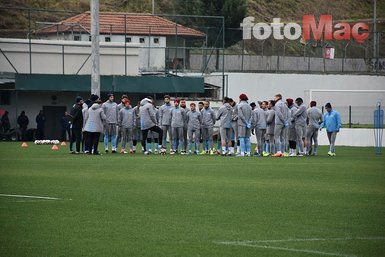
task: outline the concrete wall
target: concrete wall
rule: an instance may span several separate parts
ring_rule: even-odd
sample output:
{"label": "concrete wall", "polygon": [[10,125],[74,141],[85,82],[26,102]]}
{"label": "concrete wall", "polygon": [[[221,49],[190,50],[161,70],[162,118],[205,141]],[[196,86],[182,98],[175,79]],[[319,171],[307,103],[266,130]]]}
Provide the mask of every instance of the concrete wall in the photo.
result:
{"label": "concrete wall", "polygon": [[[373,129],[351,129],[345,128],[347,129],[341,129],[339,133],[337,134],[336,145],[343,146],[366,146],[370,147],[371,146],[375,147],[375,142],[374,133]],[[319,137],[319,143],[322,145],[329,145],[329,144],[325,130],[324,130],[320,132]],[[382,140],[382,146],[385,146],[385,137],[383,137]]]}
{"label": "concrete wall", "polygon": [[[138,70],[143,72],[150,71],[164,71],[166,62],[171,62],[176,56],[177,53],[177,57],[186,60],[185,39],[180,37],[178,39],[177,45],[175,37],[147,36],[139,35],[141,36],[127,35],[126,38],[131,38],[131,43],[127,43],[129,47],[133,43],[140,46],[139,55],[139,63]],[[74,37],[79,36],[82,42],[88,42],[90,35],[86,34],[60,34],[58,35],[49,35],[47,36],[41,35],[41,39],[54,40],[58,40],[79,42],[81,41],[74,41]],[[125,42],[125,36],[123,35],[100,35],[100,42],[105,42],[107,37],[111,42]],[[139,42],[142,37],[144,42]],[[155,39],[159,41],[155,44]],[[176,45],[178,49],[176,52]]]}
{"label": "concrete wall", "polygon": [[[36,124],[35,119],[39,112],[43,106],[65,106],[67,110],[71,110],[73,104],[74,104],[77,93],[71,92],[62,92],[58,93],[54,92],[49,93],[43,92],[18,92],[16,97],[16,91],[11,93],[10,105],[0,105],[0,108],[9,111],[9,117],[11,124],[11,128],[17,127],[16,121],[22,110],[24,110],[29,119],[29,123],[28,128],[36,128]],[[52,100],[52,96],[57,96],[56,101]]]}
{"label": "concrete wall", "polygon": [[140,48],[139,55],[139,70],[142,71],[163,71],[165,68],[165,48],[161,47],[157,47],[147,48],[142,47],[144,48]]}
{"label": "concrete wall", "polygon": [[[91,59],[87,59],[91,53],[91,42],[69,41],[41,40],[31,40],[32,64],[32,73],[57,74],[76,74],[79,70],[79,74],[91,74]],[[110,43],[100,42],[100,69],[101,75],[125,75],[125,56],[124,43]],[[30,73],[29,41],[24,39],[6,39],[2,38],[0,41],[0,47],[9,60],[16,69],[18,73]],[[139,44],[128,44],[126,57],[127,63],[127,75],[137,75],[139,66]],[[0,55],[0,72],[15,72],[10,64],[3,55]],[[80,69],[84,62],[84,67]]]}
{"label": "concrete wall", "polygon": [[[287,57],[279,56],[270,56],[248,55],[244,55],[242,60],[242,55],[225,55],[225,71],[272,71],[270,70],[278,71],[317,71],[321,72],[325,71],[336,72],[340,71],[365,72],[372,70],[372,66],[366,63],[364,59],[346,59],[343,63],[343,59],[337,58],[333,60],[325,59],[325,67],[323,62],[323,58],[316,58],[285,56]],[[190,56],[190,70],[202,70],[203,55],[194,54]],[[209,60],[208,69],[210,71],[215,71],[215,62],[216,58],[215,54],[210,57],[210,60],[208,55],[205,60]],[[219,67],[222,68],[222,56],[219,57]],[[380,72],[385,72],[385,67],[380,64]],[[380,63],[385,63],[385,59],[380,59]]]}
{"label": "concrete wall", "polygon": [[[307,104],[309,101],[309,94],[311,90],[319,89],[326,90],[385,90],[385,76],[359,75],[326,75],[304,74],[285,74],[263,73],[225,73],[228,78],[228,96],[238,100],[239,94],[246,93],[251,101],[264,100],[272,99],[275,94],[280,93],[286,98],[291,97],[291,98],[302,97]],[[314,92],[312,98],[322,104],[331,101],[336,106],[375,106],[379,100],[385,106],[385,93],[376,92],[374,93],[356,93]],[[205,77],[205,82],[218,86],[222,86],[222,78],[221,73],[213,73]]]}
{"label": "concrete wall", "polygon": [[[373,112],[378,102],[385,107],[385,76],[357,75],[325,75],[303,74],[285,74],[263,73],[225,73],[228,78],[228,89],[225,88],[225,94],[237,100],[241,93],[246,93],[250,99],[249,102],[273,99],[274,95],[278,93],[282,94],[284,99],[300,97],[304,99],[306,106],[310,101],[310,93],[311,99],[317,101],[319,107],[324,105],[329,101],[340,114],[343,124],[349,124],[349,106],[351,106],[351,111],[350,120],[352,124],[373,124]],[[205,77],[205,82],[222,87],[222,78],[221,73],[213,73]],[[329,90],[378,90],[371,92],[367,91],[351,92],[333,92]],[[326,90],[326,92],[311,91],[316,89],[321,90]]]}

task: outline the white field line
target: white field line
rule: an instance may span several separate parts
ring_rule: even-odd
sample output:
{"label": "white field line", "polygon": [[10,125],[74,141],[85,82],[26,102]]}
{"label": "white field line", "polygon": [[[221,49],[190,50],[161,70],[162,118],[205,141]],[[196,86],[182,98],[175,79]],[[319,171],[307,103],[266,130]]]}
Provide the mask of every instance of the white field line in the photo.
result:
{"label": "white field line", "polygon": [[0,194],[0,196],[7,197],[24,198],[40,199],[49,200],[61,200],[61,198],[48,197],[44,196],[36,196],[20,195],[16,195],[4,194]]}
{"label": "white field line", "polygon": [[262,243],[272,243],[293,242],[297,242],[320,241],[338,241],[361,240],[385,240],[385,237],[346,237],[344,238],[301,238],[286,239],[274,240],[266,240],[244,241],[230,241],[214,242],[217,244],[230,245],[239,246],[243,246],[257,248],[261,248],[277,250],[285,251],[298,252],[331,256],[348,257],[352,257],[355,255],[349,255],[338,253],[323,252],[314,250],[302,249],[289,248],[276,246],[264,245],[259,245]]}
{"label": "white field line", "polygon": [[[249,243],[247,244],[254,243],[268,243],[287,242],[293,242],[312,241],[340,241],[359,240],[385,240],[385,237],[345,237],[343,238],[291,238],[287,239],[269,240],[264,240],[244,241],[238,241],[241,243]],[[235,241],[233,242],[237,243],[239,242]]]}
{"label": "white field line", "polygon": [[290,248],[274,246],[262,245],[251,244],[238,242],[227,242],[227,245],[243,246],[257,248],[261,248],[277,250],[294,252],[298,252],[314,254],[331,256],[346,257],[356,257],[353,255],[348,255],[344,254],[336,253],[323,252],[314,250],[300,249]]}

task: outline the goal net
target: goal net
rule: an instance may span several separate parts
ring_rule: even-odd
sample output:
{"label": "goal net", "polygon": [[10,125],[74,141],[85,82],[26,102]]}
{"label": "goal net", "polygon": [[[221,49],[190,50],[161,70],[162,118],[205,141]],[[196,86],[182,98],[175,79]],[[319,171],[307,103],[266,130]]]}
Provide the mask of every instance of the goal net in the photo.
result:
{"label": "goal net", "polygon": [[379,102],[383,107],[385,103],[385,90],[344,90],[322,89],[312,89],[305,92],[307,103],[313,100],[317,102],[317,107],[322,108],[326,103],[330,102],[333,108],[340,113],[342,122],[344,124],[349,124],[349,120],[354,125],[366,125],[373,126],[373,112]]}

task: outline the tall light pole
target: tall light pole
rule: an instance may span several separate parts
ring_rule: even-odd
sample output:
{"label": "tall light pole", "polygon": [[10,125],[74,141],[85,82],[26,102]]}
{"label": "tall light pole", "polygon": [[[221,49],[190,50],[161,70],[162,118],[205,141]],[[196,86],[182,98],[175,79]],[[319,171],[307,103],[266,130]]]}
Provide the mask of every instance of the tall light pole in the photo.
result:
{"label": "tall light pole", "polygon": [[99,40],[99,0],[91,0],[91,56],[91,94],[95,94],[99,96],[100,96],[100,63]]}
{"label": "tall light pole", "polygon": [[156,14],[155,13],[155,0],[152,0],[152,15]]}
{"label": "tall light pole", "polygon": [[373,4],[374,4],[373,11],[373,56],[374,60],[376,58],[377,48],[377,37],[376,22],[377,24],[376,17],[376,0],[372,0],[374,1]]}

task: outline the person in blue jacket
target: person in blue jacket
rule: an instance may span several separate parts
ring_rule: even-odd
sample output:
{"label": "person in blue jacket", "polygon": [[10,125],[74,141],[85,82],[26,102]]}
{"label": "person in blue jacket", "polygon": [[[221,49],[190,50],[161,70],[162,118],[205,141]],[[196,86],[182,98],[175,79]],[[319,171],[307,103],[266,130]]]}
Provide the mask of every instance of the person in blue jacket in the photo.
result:
{"label": "person in blue jacket", "polygon": [[335,151],[335,143],[337,134],[339,131],[342,125],[341,124],[341,120],[340,115],[337,111],[333,110],[331,105],[332,104],[328,103],[325,106],[326,112],[324,113],[323,120],[322,124],[320,126],[320,130],[321,132],[322,128],[326,128],[327,134],[329,140],[330,146],[328,154],[330,156],[336,156]]}

